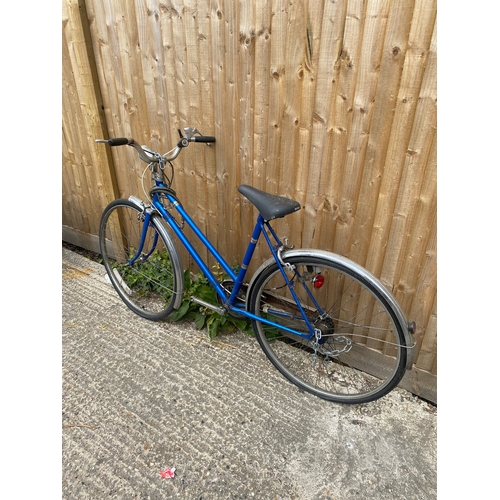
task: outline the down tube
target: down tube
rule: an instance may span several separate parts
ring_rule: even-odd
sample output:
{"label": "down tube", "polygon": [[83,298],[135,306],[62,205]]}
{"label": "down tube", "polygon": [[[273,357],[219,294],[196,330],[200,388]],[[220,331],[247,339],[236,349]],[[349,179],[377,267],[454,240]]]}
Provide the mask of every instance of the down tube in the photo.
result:
{"label": "down tube", "polygon": [[[172,215],[168,213],[160,203],[155,203],[153,199],[153,204],[159,211],[177,236],[193,258],[199,267],[215,289],[221,298],[226,299],[226,295],[224,290],[188,239],[183,232],[178,226]],[[175,199],[170,201],[175,204],[177,210],[202,242],[210,251],[214,257],[233,280],[237,277],[222,257],[199,229],[188,215]]]}

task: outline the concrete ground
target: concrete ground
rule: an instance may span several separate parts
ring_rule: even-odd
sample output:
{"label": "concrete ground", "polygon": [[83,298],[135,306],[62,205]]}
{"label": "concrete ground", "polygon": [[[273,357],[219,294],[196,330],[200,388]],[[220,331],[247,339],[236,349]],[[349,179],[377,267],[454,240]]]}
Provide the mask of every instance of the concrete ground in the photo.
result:
{"label": "concrete ground", "polygon": [[[271,365],[253,338],[241,333],[228,335],[211,342],[206,331],[199,331],[189,324],[153,323],[138,317],[128,310],[105,279],[103,266],[63,248],[62,271],[63,398],[62,405],[62,490],[64,499],[237,499],[244,498],[296,500],[331,499],[343,500],[356,499],[437,499],[436,408],[398,388],[382,399],[365,405],[347,406],[330,403],[303,392],[283,378]],[[168,467],[176,469],[174,479],[165,479],[158,473]]]}

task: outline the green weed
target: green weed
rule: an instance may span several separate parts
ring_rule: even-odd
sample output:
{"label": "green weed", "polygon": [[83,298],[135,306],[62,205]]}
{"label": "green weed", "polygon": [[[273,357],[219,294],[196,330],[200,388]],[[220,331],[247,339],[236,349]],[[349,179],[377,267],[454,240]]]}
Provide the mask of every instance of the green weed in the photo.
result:
{"label": "green weed", "polygon": [[192,277],[188,268],[184,273],[184,290],[183,301],[180,308],[172,313],[169,317],[175,321],[186,320],[193,321],[198,329],[207,328],[210,339],[213,340],[217,335],[222,334],[230,333],[238,329],[247,333],[252,333],[251,321],[242,318],[234,317],[228,314],[222,315],[211,309],[205,307],[190,300],[192,295],[206,302],[213,304],[217,304],[218,300],[216,291],[210,284],[207,278],[201,273]]}

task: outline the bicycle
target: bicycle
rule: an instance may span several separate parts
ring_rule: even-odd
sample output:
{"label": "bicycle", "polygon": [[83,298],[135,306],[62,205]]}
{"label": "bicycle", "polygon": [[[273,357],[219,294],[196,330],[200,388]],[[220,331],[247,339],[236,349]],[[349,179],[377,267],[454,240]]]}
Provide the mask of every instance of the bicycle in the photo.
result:
{"label": "bicycle", "polygon": [[[393,295],[367,270],[345,257],[326,251],[314,249],[295,249],[279,239],[269,222],[287,216],[302,208],[297,201],[262,191],[247,185],[241,185],[237,190],[257,208],[258,214],[254,229],[239,270],[234,271],[185,210],[172,187],[174,172],[173,160],[193,141],[209,145],[216,142],[215,137],[202,135],[196,128],[184,128],[184,134],[179,130],[180,140],[172,150],[163,155],[126,137],[95,141],[113,146],[127,145],[136,149],[140,159],[148,164],[143,173],[143,188],[145,175],[149,169],[151,185],[148,202],[133,196],[111,202],[102,213],[99,234],[100,248],[106,273],[119,296],[134,313],[149,320],[162,320],[182,305],[184,289],[184,271],[171,231],[186,249],[216,292],[219,303],[214,304],[194,296],[189,299],[222,315],[230,314],[249,319],[257,341],[272,364],[291,382],[303,390],[329,401],[348,404],[368,403],[385,395],[397,386],[406,371],[412,368],[415,322],[408,323]],[[186,224],[208,250],[226,274],[228,279],[220,281],[197,252],[183,230]],[[255,272],[249,282],[245,281],[246,273],[261,235],[267,243],[272,255]]]}

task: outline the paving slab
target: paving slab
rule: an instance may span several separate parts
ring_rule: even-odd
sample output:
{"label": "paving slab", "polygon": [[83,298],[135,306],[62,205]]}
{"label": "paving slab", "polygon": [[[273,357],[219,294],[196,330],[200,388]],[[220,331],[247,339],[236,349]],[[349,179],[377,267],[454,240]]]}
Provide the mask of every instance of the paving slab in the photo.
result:
{"label": "paving slab", "polygon": [[[103,266],[63,247],[62,264],[62,411],[62,491],[64,499],[277,499],[281,500],[418,499],[437,499],[437,408],[399,388],[377,401],[363,405],[348,406],[326,402],[297,388],[280,375],[267,359],[255,339],[243,333],[233,333],[210,341],[206,330],[199,331],[190,323],[151,322],[134,315],[122,302],[106,280]],[[158,473],[167,468],[175,468],[175,478],[166,480]]]}

